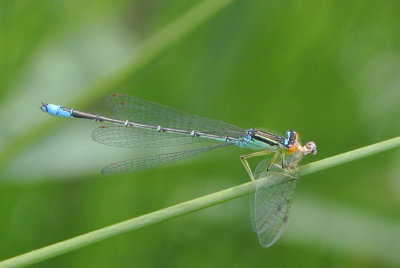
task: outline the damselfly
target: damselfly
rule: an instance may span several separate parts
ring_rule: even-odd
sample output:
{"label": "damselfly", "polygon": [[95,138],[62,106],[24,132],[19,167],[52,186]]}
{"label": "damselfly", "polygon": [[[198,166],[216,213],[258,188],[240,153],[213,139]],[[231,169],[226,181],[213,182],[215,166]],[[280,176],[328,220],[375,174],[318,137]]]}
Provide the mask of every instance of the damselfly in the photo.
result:
{"label": "damselfly", "polygon": [[[181,145],[196,144],[201,145],[203,141],[212,141],[216,143],[205,146],[199,146],[195,149],[175,152],[128,160],[110,164],[102,170],[103,174],[131,172],[154,167],[192,157],[213,149],[234,145],[239,147],[257,150],[257,152],[241,156],[241,161],[252,180],[259,178],[268,174],[272,175],[274,183],[268,183],[256,187],[252,204],[252,216],[254,230],[258,233],[261,245],[265,247],[272,245],[279,237],[287,220],[297,177],[295,169],[299,161],[307,154],[316,154],[317,149],[314,142],[309,142],[302,146],[297,132],[292,130],[287,131],[285,137],[257,129],[243,129],[223,122],[194,115],[135,97],[113,93],[106,98],[105,103],[115,116],[111,117],[84,112],[57,105],[42,103],[41,110],[55,116],[87,119],[107,123],[93,130],[92,138],[99,143],[112,146],[138,148],[146,148],[171,147]],[[266,155],[273,152],[273,158],[258,165],[254,176],[247,159],[253,157]]]}

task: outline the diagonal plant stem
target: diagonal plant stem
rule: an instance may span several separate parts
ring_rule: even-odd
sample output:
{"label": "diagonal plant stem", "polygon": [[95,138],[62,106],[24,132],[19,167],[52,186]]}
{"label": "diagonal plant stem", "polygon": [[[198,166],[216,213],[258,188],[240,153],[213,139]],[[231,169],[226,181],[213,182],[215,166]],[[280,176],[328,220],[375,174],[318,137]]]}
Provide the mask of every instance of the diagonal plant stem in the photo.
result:
{"label": "diagonal plant stem", "polygon": [[[178,18],[155,33],[152,37],[145,41],[138,47],[134,48],[130,57],[127,62],[118,68],[112,73],[100,79],[91,87],[81,92],[85,92],[78,96],[73,106],[79,108],[86,106],[94,99],[112,90],[120,87],[128,81],[134,74],[175,44],[182,39],[189,33],[234,1],[232,0],[204,0],[190,9]],[[52,128],[59,124],[54,120],[49,120],[44,123],[38,125],[27,130],[10,140],[4,150],[0,151],[0,163],[5,164],[7,160],[21,151],[27,148]]]}
{"label": "diagonal plant stem", "polygon": [[[270,176],[246,183],[195,199],[157,211],[125,221],[76,237],[36,250],[0,262],[0,267],[9,267],[29,265],[75,250],[92,244],[133,230],[138,229],[202,209],[246,195],[253,191],[254,184],[261,183],[269,178]],[[300,171],[300,175],[305,175],[309,174],[365,157],[381,152],[400,147],[400,137],[392,139],[341,154],[308,164],[302,167]]]}

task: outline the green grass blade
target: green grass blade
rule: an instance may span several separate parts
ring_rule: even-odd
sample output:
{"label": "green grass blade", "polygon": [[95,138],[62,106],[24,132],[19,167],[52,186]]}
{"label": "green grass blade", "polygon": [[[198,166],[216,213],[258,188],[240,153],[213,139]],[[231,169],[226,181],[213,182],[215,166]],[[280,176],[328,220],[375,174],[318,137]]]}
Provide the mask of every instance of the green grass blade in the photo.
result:
{"label": "green grass blade", "polygon": [[381,142],[364,147],[357,149],[341,154],[305,165],[301,167],[301,175],[305,175],[332,167],[349,162],[354,160],[363,158],[374,154],[392,149],[399,147],[400,143],[400,136],[392,139]]}
{"label": "green grass blade", "polygon": [[[182,39],[189,33],[220,11],[234,0],[205,0],[196,5],[174,21],[167,25],[156,33],[132,52],[131,59],[107,76],[100,79],[91,87],[85,90],[82,90],[83,94],[78,96],[76,100],[73,104],[74,107],[79,108],[86,106],[96,97],[104,95],[108,92],[120,87],[134,75],[138,71],[143,68],[153,60],[159,56],[169,48]],[[27,148],[57,124],[56,120],[51,120],[28,129],[20,135],[7,142],[7,146],[0,152],[0,163],[4,164],[15,155]]]}
{"label": "green grass blade", "polygon": [[[249,182],[195,199],[154,212],[138,217],[116,224],[70,239],[36,250],[0,262],[0,267],[7,267],[22,266],[36,263],[83,247],[133,230],[138,229],[202,209],[208,207],[236,198],[249,194],[253,188],[252,182]],[[319,171],[381,152],[400,147],[400,137],[392,139],[334,156],[303,166],[300,171],[302,175],[310,174]],[[269,177],[257,180],[255,183],[260,183]]]}

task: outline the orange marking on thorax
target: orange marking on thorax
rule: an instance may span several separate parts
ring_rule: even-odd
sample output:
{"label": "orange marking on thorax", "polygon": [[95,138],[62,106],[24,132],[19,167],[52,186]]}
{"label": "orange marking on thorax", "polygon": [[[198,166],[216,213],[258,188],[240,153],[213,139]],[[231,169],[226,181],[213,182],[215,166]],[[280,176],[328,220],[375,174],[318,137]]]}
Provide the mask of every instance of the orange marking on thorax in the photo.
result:
{"label": "orange marking on thorax", "polygon": [[299,147],[298,140],[299,136],[296,132],[296,138],[295,142],[291,147],[286,150],[286,154],[292,154],[298,150],[298,145]]}

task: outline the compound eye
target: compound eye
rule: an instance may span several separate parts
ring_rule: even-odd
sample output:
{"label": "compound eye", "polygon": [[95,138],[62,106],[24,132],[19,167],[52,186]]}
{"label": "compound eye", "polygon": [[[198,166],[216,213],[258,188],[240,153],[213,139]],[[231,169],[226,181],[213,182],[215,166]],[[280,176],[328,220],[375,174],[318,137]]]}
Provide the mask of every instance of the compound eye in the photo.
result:
{"label": "compound eye", "polygon": [[293,146],[297,143],[298,135],[296,131],[290,130],[286,132],[286,139],[284,140],[284,144],[287,148],[291,148]]}
{"label": "compound eye", "polygon": [[290,131],[287,131],[286,133],[286,137],[284,141],[284,145],[287,146],[288,146],[290,137]]}

